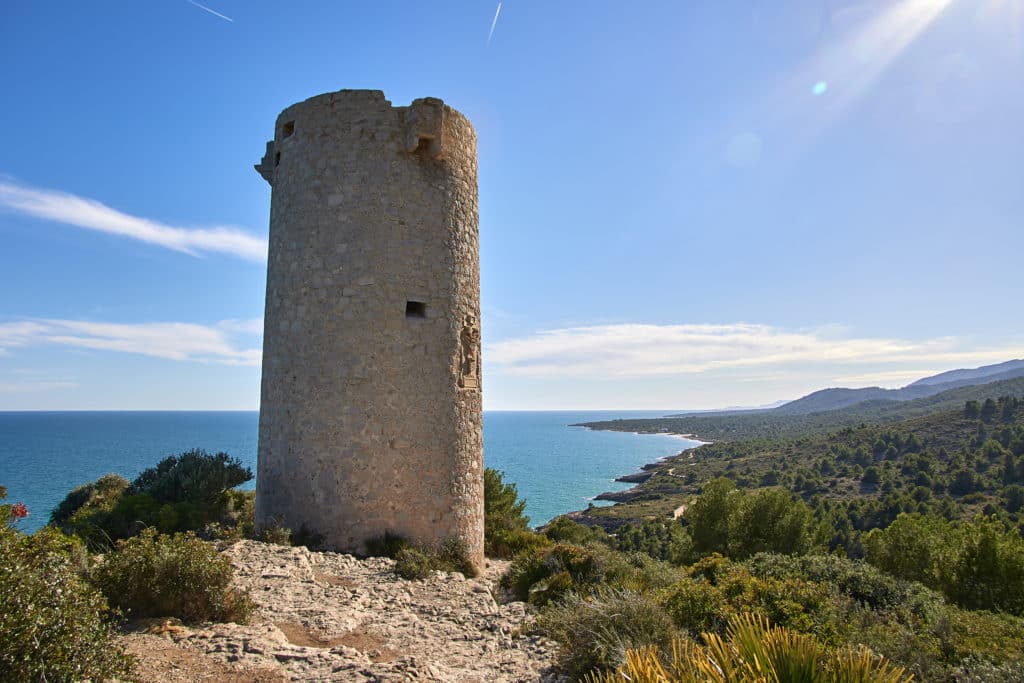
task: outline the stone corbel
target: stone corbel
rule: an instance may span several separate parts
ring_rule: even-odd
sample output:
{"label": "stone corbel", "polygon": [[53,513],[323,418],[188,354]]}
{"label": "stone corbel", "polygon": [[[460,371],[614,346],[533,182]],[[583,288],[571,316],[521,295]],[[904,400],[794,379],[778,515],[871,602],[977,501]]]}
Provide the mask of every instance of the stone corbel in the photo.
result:
{"label": "stone corbel", "polygon": [[274,141],[268,141],[266,144],[266,150],[264,155],[259,164],[254,165],[255,170],[272,186],[273,184],[274,172],[276,164],[276,158],[274,148]]}
{"label": "stone corbel", "polygon": [[443,138],[444,118],[444,106],[441,100],[434,98],[415,99],[409,106],[406,117],[406,148],[409,153],[423,154],[427,158],[438,160],[444,157],[444,142]]}

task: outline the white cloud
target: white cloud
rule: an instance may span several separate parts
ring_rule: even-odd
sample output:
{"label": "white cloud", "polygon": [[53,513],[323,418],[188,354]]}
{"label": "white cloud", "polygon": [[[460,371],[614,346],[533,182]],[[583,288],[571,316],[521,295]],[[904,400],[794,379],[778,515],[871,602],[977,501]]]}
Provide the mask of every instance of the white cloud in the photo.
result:
{"label": "white cloud", "polygon": [[42,319],[22,322],[0,323],[0,348],[24,347],[51,344],[75,348],[130,353],[178,361],[194,361],[234,365],[259,366],[262,351],[258,348],[242,348],[232,340],[232,334],[244,321],[231,320],[212,326],[189,323],[112,323],[51,319]]}
{"label": "white cloud", "polygon": [[248,334],[262,335],[264,328],[264,322],[263,318],[256,318],[252,319],[229,319],[218,322],[217,327],[226,331]]}
{"label": "white cloud", "polygon": [[45,391],[73,389],[79,387],[78,383],[65,381],[47,381],[23,382],[0,382],[0,394],[7,393],[24,393]]}
{"label": "white cloud", "polygon": [[42,219],[130,238],[193,255],[205,253],[223,253],[258,262],[267,260],[267,241],[234,227],[224,226],[193,228],[174,226],[120,212],[97,201],[58,191],[24,186],[8,181],[0,181],[0,207]]}
{"label": "white cloud", "polygon": [[[732,368],[749,370],[782,366],[874,366],[873,371],[886,364],[901,364],[907,367],[921,367],[922,363],[971,365],[1000,361],[1024,355],[1024,345],[1006,345],[1000,348],[967,348],[956,338],[946,337],[915,341],[890,338],[837,338],[833,329],[795,331],[764,325],[738,323],[723,325],[661,325],[629,324],[577,327],[543,331],[527,337],[505,340],[489,344],[483,357],[492,369],[505,375],[611,378],[682,375]],[[913,377],[922,375],[908,371]]]}
{"label": "white cloud", "polygon": [[892,388],[901,387],[923,377],[937,374],[943,371],[942,369],[918,369],[908,370],[902,370],[882,371],[840,376],[833,379],[833,383],[844,386],[863,386],[872,385]]}

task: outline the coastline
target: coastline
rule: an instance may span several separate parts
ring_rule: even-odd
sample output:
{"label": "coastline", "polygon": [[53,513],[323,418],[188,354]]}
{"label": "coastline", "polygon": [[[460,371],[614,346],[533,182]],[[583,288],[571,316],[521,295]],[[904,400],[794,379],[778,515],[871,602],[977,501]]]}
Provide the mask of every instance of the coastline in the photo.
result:
{"label": "coastline", "polygon": [[632,430],[597,429],[581,424],[575,425],[594,431],[616,431],[641,435],[662,435],[680,438],[696,443],[674,454],[665,456],[641,466],[639,471],[616,477],[613,481],[634,484],[630,487],[619,491],[605,491],[594,496],[590,501],[602,501],[612,504],[604,506],[591,506],[586,509],[569,512],[565,516],[577,522],[590,526],[600,526],[610,533],[623,523],[622,520],[591,514],[592,510],[613,507],[619,503],[626,503],[649,493],[640,487],[656,474],[656,471],[670,461],[679,458],[691,451],[712,442],[699,440],[691,434],[684,434],[660,432],[644,432]]}

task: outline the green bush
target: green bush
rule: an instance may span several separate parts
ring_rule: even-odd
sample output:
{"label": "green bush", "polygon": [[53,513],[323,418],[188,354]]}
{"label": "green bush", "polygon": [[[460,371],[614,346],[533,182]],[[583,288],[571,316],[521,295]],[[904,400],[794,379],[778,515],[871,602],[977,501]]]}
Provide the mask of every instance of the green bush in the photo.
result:
{"label": "green bush", "polygon": [[590,597],[583,597],[573,593],[568,594],[565,599],[542,610],[537,623],[538,630],[559,643],[559,665],[574,677],[579,677],[596,670],[609,670],[621,665],[628,650],[645,645],[667,646],[675,634],[672,622],[665,612],[648,597],[628,591],[604,590]]}
{"label": "green bush", "polygon": [[411,547],[406,547],[397,552],[395,559],[395,573],[407,580],[421,580],[431,577],[434,571],[439,569],[440,563],[436,555]]}
{"label": "green bush", "polygon": [[1008,530],[995,518],[979,518],[970,522],[954,523],[938,517],[903,513],[888,528],[872,530],[864,540],[867,561],[899,577],[917,581],[941,591],[951,600],[969,609],[990,609],[1024,616],[1024,541],[1016,530]]}
{"label": "green bush", "polygon": [[508,558],[536,547],[547,545],[545,538],[529,529],[529,519],[524,513],[526,502],[518,497],[517,486],[513,483],[504,484],[502,472],[487,467],[484,472],[485,546],[485,554],[490,557]]}
{"label": "green bush", "polygon": [[464,544],[457,540],[453,539],[444,543],[440,548],[436,550],[408,545],[401,547],[395,554],[396,565],[394,570],[400,576],[408,580],[420,580],[429,578],[434,571],[460,572],[467,576],[475,576],[476,572],[470,560]]}
{"label": "green bush", "polygon": [[160,535],[150,527],[134,538],[118,542],[116,549],[108,554],[93,573],[93,580],[110,602],[131,617],[177,617],[187,622],[220,621],[247,622],[255,607],[248,595],[230,586],[233,570],[229,560],[218,553],[211,545],[196,538],[192,533]]}
{"label": "green bush", "polygon": [[565,516],[561,516],[551,521],[544,529],[543,533],[546,537],[555,542],[582,545],[595,540],[600,540],[606,536],[602,529],[583,525]]}
{"label": "green bush", "polygon": [[58,506],[51,512],[49,524],[57,527],[67,532],[66,526],[72,524],[75,517],[83,517],[83,511],[109,510],[129,486],[129,481],[116,474],[107,474],[95,481],[76,488],[67,494]]}
{"label": "green bush", "polygon": [[136,535],[144,528],[153,527],[165,533],[208,530],[219,537],[241,535],[226,531],[252,523],[246,518],[250,513],[252,492],[231,491],[234,487],[252,478],[252,471],[223,452],[212,455],[197,449],[163,459],[156,467],[145,470],[130,484],[117,475],[106,475],[69,493],[51,514],[50,524],[81,538],[95,551],[109,550],[114,541]]}
{"label": "green bush", "polygon": [[508,571],[501,579],[501,585],[512,592],[516,599],[538,605],[543,605],[559,598],[571,590],[582,590],[598,584],[601,576],[597,558],[589,548],[566,544],[558,544],[549,548],[538,549],[521,555],[514,559]]}
{"label": "green bush", "polygon": [[165,458],[155,467],[146,469],[132,482],[129,494],[147,494],[160,503],[189,502],[199,504],[212,504],[219,500],[225,492],[253,478],[252,470],[243,466],[239,460],[222,452],[212,455],[201,449],[194,449],[178,455]]}
{"label": "green bush", "polygon": [[884,610],[911,605],[921,593],[921,589],[887,574],[864,562],[831,555],[816,555],[797,557],[763,553],[756,555],[745,562],[744,566],[757,577],[778,579],[799,578],[808,581],[828,584],[845,596],[874,610]]}
{"label": "green bush", "polygon": [[[0,609],[0,681],[99,680],[130,677],[132,662],[115,639],[116,632],[106,619],[111,615],[103,596],[79,577],[85,555],[81,544],[53,529],[44,529],[29,537],[9,528],[9,506],[3,506],[3,522],[0,526]],[[0,486],[0,502],[6,494]]]}
{"label": "green bush", "polygon": [[660,594],[660,603],[677,627],[687,630],[691,635],[696,636],[704,632],[719,632],[723,630],[733,612],[722,591],[707,581],[685,577]]}
{"label": "green bush", "polygon": [[678,570],[668,564],[639,553],[627,554],[617,552],[601,544],[593,543],[583,546],[561,543],[550,547],[535,549],[517,556],[501,580],[502,587],[510,591],[516,599],[538,605],[543,605],[559,599],[570,591],[587,594],[602,588],[612,588],[642,591],[669,585],[678,578]]}

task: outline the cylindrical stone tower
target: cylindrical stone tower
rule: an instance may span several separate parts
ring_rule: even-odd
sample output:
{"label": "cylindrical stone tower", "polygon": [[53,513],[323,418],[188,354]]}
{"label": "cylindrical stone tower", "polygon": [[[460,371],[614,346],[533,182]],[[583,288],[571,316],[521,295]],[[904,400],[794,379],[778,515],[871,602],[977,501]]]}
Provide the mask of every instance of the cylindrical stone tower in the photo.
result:
{"label": "cylindrical stone tower", "polygon": [[325,535],[325,549],[363,553],[367,542],[391,533],[432,547],[453,539],[463,542],[478,569],[483,563],[483,485],[476,137],[469,120],[437,98],[417,99],[409,107],[393,107],[380,91],[343,90],[314,97],[283,110],[258,171],[272,186],[256,503],[257,525],[276,523]]}

